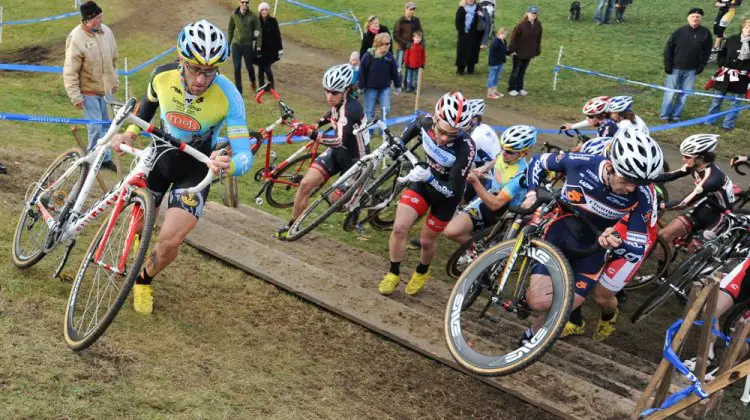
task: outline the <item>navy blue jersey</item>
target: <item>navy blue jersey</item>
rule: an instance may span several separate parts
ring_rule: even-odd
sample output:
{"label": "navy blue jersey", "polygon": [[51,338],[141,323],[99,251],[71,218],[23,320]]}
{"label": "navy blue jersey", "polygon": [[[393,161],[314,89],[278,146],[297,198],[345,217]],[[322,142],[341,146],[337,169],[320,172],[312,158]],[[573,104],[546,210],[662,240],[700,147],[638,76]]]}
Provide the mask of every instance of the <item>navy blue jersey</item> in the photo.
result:
{"label": "navy blue jersey", "polygon": [[566,181],[561,191],[563,201],[580,210],[580,213],[601,230],[612,227],[625,216],[629,214],[625,239],[621,247],[614,253],[634,262],[640,260],[647,248],[649,237],[649,226],[653,226],[657,217],[656,196],[652,186],[639,186],[631,193],[623,195],[613,193],[603,181],[607,176],[605,166],[607,160],[600,156],[577,153],[547,153],[534,156],[530,162],[527,176],[529,191],[536,190],[545,179],[547,170],[566,174]]}

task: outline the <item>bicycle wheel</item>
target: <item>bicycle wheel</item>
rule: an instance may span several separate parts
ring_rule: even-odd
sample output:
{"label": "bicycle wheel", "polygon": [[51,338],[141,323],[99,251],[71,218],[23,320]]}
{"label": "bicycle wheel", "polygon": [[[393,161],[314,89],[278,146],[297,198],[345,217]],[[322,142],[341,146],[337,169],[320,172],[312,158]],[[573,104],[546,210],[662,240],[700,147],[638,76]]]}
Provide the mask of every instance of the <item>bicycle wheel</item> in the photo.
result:
{"label": "bicycle wheel", "polygon": [[307,171],[313,163],[312,156],[310,153],[298,157],[289,162],[285,166],[276,169],[271,179],[267,181],[267,185],[265,189],[267,202],[273,207],[278,208],[289,208],[293,206],[297,188]]}
{"label": "bicycle wheel", "polygon": [[[374,206],[389,198],[393,194],[395,198],[399,192],[395,191],[397,180],[396,176],[400,175],[403,164],[398,161],[383,171],[376,179],[367,185],[359,201],[359,206],[348,213],[343,224],[343,229],[348,232],[352,231],[358,226],[368,222],[378,215],[384,209],[363,211],[360,209]],[[389,201],[388,205],[392,204]]]}
{"label": "bicycle wheel", "polygon": [[[155,211],[152,194],[147,189],[137,189],[131,194],[118,214],[113,213],[102,224],[86,253],[72,286],[65,312],[64,333],[65,342],[71,350],[80,351],[90,346],[103,334],[119,311],[130,292],[144,262],[153,230]],[[107,229],[113,216],[116,217],[111,229]],[[140,227],[139,240],[134,239]]]}
{"label": "bicycle wheel", "polygon": [[[476,374],[492,376],[507,375],[523,369],[537,361],[554,343],[562,331],[572,309],[574,294],[574,280],[569,263],[555,247],[543,241],[534,239],[514,254],[515,240],[503,242],[489,249],[472,263],[461,276],[452,290],[445,312],[444,331],[450,353],[461,366]],[[525,300],[526,292],[541,286],[530,285],[530,277],[533,267],[543,265],[550,274],[549,311],[545,314],[532,312]],[[521,343],[518,339],[531,324],[532,319],[539,321],[541,316],[543,323],[528,343]],[[511,263],[510,274],[501,291],[497,282],[498,277],[504,270],[506,263]]]}
{"label": "bicycle wheel", "polygon": [[691,256],[670,273],[666,281],[657,288],[634,313],[631,317],[631,321],[635,323],[640,321],[652,313],[664,303],[668,298],[676,293],[686,293],[686,287],[700,276],[711,274],[706,271],[709,267],[710,260],[714,252],[714,249],[706,248]]}
{"label": "bicycle wheel", "polygon": [[317,200],[310,204],[290,228],[285,239],[289,241],[297,240],[317,227],[332,214],[340,209],[351,200],[355,192],[359,191],[370,178],[373,171],[372,163],[370,162],[360,165],[356,169],[341,177],[335,184],[323,192]]}
{"label": "bicycle wheel", "polygon": [[669,263],[672,259],[673,250],[668,241],[657,235],[657,241],[650,251],[634,276],[623,288],[628,291],[641,288],[651,284],[658,279],[665,277],[669,267]]}
{"label": "bicycle wheel", "polygon": [[[493,231],[494,227],[487,228],[473,235],[468,242],[459,246],[450,256],[446,264],[446,272],[451,278],[458,279],[460,276],[476,257],[484,252],[488,248],[494,245],[501,240],[506,229],[502,225],[495,233],[492,237],[488,237]],[[505,219],[499,223],[506,225],[508,219]]]}
{"label": "bicycle wheel", "polygon": [[[69,209],[75,201],[79,193],[88,172],[88,164],[82,164],[66,175],[65,174],[77,159],[81,158],[84,154],[80,148],[72,148],[61,155],[51,164],[39,180],[30,186],[24,200],[24,208],[21,213],[14,236],[12,258],[15,265],[23,269],[33,266],[47,254],[47,240],[49,232],[49,226],[45,222],[36,203],[41,202],[53,218],[58,221],[65,217]],[[49,189],[56,183],[54,190]]]}

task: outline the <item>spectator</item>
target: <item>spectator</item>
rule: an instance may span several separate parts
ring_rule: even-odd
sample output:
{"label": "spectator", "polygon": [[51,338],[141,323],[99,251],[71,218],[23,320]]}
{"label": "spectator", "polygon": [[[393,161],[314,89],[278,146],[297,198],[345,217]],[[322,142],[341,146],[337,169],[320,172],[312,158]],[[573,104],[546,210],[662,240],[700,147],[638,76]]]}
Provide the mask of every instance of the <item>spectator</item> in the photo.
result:
{"label": "spectator", "polygon": [[496,4],[496,0],[479,0],[478,4],[481,9],[484,16],[484,30],[480,49],[484,50],[488,48],[488,44],[494,40],[493,32]]}
{"label": "spectator", "polygon": [[259,82],[261,86],[265,84],[266,75],[272,88],[274,85],[274,78],[271,67],[273,63],[281,59],[284,54],[279,24],[277,20],[273,17],[269,15],[270,7],[268,3],[263,2],[258,5],[258,10],[263,42],[260,57],[258,61],[258,72]]}
{"label": "spectator", "polygon": [[257,90],[253,61],[257,56],[261,54],[263,39],[260,22],[257,15],[249,10],[249,0],[240,0],[240,5],[230,17],[228,32],[228,41],[231,47],[231,54],[233,59],[234,69],[234,78],[235,84],[239,92],[242,93],[241,70],[242,62],[244,57],[245,66],[249,74],[250,84],[253,91]]}
{"label": "spectator", "polygon": [[[713,78],[707,83],[707,88],[713,87],[716,94],[737,97],[746,97],[750,83],[750,46],[750,19],[746,19],[742,23],[741,33],[728,38],[719,53],[717,62],[718,68]],[[723,125],[724,131],[732,131],[740,112],[729,113],[724,119]],[[713,99],[707,114],[714,114],[720,112],[723,98],[718,97]],[[741,101],[734,99],[732,103],[732,109],[740,106]],[[708,124],[716,124],[718,120],[714,120]]]}
{"label": "spectator", "polygon": [[[353,51],[350,55],[349,59],[349,63],[352,67],[354,71],[352,81],[352,85],[356,86],[358,85],[358,81],[360,62],[360,55],[358,51]],[[352,93],[353,93],[353,97],[357,90],[355,88]]]}
{"label": "spectator", "polygon": [[541,23],[537,18],[539,10],[538,6],[529,6],[527,12],[517,24],[513,30],[508,50],[513,59],[513,66],[509,81],[508,89],[510,96],[525,96],[529,93],[524,89],[524,84],[525,74],[531,59],[541,54],[541,48],[543,28]]}
{"label": "spectator", "polygon": [[[665,84],[668,89],[691,90],[696,77],[704,70],[710,54],[712,45],[712,37],[710,31],[701,25],[704,12],[699,8],[691,8],[687,17],[688,24],[674,31],[667,41],[664,50],[664,68],[667,75]],[[677,94],[673,91],[665,91],[660,116],[662,121],[679,121],[687,99],[687,95],[683,93]]]}
{"label": "spectator", "polygon": [[[736,7],[741,5],[742,0],[717,0],[715,6],[719,9],[714,24],[713,32],[716,37],[713,47],[712,53],[717,54],[721,49],[721,44],[724,37],[724,33],[726,29],[732,21],[736,13]],[[716,58],[714,55],[714,61]]]}
{"label": "spectator", "polygon": [[[118,48],[111,30],[102,23],[102,9],[93,1],[88,1],[80,5],[82,24],[73,29],[67,37],[63,73],[64,86],[72,104],[82,110],[85,119],[100,121],[109,119],[105,95],[113,94],[119,89],[119,83],[116,71],[118,63]],[[90,123],[87,127],[88,133],[88,151],[96,147],[96,142],[105,134],[110,126]],[[102,165],[106,169],[117,170],[108,152]]]}
{"label": "spectator", "polygon": [[361,58],[360,70],[358,82],[360,89],[364,89],[365,114],[369,121],[375,116],[376,103],[379,103],[383,111],[382,118],[386,119],[390,111],[390,87],[392,82],[396,90],[395,94],[400,94],[401,82],[393,55],[388,50],[390,43],[390,34],[382,33],[374,36],[373,45]]}
{"label": "spectator", "polygon": [[[381,25],[377,16],[372,15],[367,18],[365,29],[360,49],[360,57],[364,57],[365,53],[373,46],[374,39],[376,35],[383,33],[389,34],[390,39],[390,33],[388,29],[385,25]],[[390,44],[388,51],[392,53],[392,47]]]}
{"label": "spectator", "polygon": [[634,0],[616,0],[615,7],[615,21],[618,23],[624,23],[624,14],[627,8],[632,2]]}
{"label": "spectator", "polygon": [[412,36],[415,31],[422,31],[420,20],[414,14],[416,7],[416,2],[408,2],[405,6],[404,15],[397,22],[394,27],[393,37],[396,43],[396,60],[399,71],[402,69],[404,61],[404,56],[405,52],[412,42]]}
{"label": "spectator", "polygon": [[455,26],[457,33],[457,42],[456,65],[458,75],[463,75],[465,71],[469,74],[473,74],[478,59],[483,32],[480,28],[484,27],[483,20],[484,16],[481,8],[476,4],[476,0],[461,0],[460,5],[455,14]]}
{"label": "spectator", "polygon": [[487,85],[487,97],[490,99],[498,99],[504,95],[496,91],[499,83],[499,79],[503,72],[507,53],[507,44],[506,39],[507,31],[506,27],[500,27],[497,32],[495,38],[490,45],[489,50],[489,71]]}
{"label": "spectator", "polygon": [[615,4],[615,0],[600,0],[597,7],[596,14],[594,19],[597,25],[608,24]]}
{"label": "spectator", "polygon": [[406,51],[404,60],[406,65],[406,77],[405,82],[406,92],[415,92],[417,88],[419,69],[424,68],[426,61],[426,56],[425,49],[422,43],[423,33],[421,30],[416,30],[412,35],[412,41]]}

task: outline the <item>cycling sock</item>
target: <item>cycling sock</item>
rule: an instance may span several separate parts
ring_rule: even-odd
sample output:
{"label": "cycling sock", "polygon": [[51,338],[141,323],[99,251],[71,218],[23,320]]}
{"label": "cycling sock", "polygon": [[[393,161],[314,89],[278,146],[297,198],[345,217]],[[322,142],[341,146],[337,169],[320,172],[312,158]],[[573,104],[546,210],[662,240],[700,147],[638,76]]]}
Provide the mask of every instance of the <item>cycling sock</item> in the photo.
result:
{"label": "cycling sock", "polygon": [[602,313],[601,316],[601,320],[604,321],[610,321],[614,318],[616,314],[616,310],[611,313]]}
{"label": "cycling sock", "polygon": [[428,272],[429,268],[429,264],[425,264],[419,263],[416,268],[416,272],[419,274],[425,274]]}
{"label": "cycling sock", "polygon": [[580,306],[572,311],[570,316],[569,321],[570,322],[578,326],[583,326],[582,311]]}
{"label": "cycling sock", "polygon": [[391,261],[390,264],[389,272],[396,275],[400,275],[400,266],[401,262],[395,262]]}
{"label": "cycling sock", "polygon": [[150,285],[153,279],[153,277],[149,275],[148,274],[145,267],[144,267],[140,274],[136,279],[135,283],[138,284],[146,285]]}

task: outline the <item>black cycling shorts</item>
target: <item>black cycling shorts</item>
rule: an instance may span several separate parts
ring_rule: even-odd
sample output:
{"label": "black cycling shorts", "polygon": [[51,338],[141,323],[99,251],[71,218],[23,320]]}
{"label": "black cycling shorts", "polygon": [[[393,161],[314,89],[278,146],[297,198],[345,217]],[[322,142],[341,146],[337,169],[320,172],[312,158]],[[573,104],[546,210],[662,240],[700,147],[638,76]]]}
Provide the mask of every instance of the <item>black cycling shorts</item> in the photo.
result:
{"label": "black cycling shorts", "polygon": [[462,197],[460,196],[446,197],[424,182],[416,182],[410,184],[408,188],[401,196],[399,203],[412,207],[420,217],[429,209],[430,213],[426,221],[426,226],[436,232],[442,232],[453,217]]}
{"label": "black cycling shorts", "polygon": [[691,226],[690,232],[695,232],[707,229],[713,230],[720,224],[723,219],[723,214],[708,204],[700,204],[681,217],[687,220]]}
{"label": "black cycling shorts", "polygon": [[209,169],[205,164],[178,150],[170,150],[165,153],[156,163],[147,180],[148,187],[154,196],[156,208],[160,205],[166,193],[169,191],[168,208],[176,207],[185,210],[196,218],[200,218],[209,193],[210,185],[197,193],[185,193],[186,189],[196,186],[204,179]]}
{"label": "black cycling shorts", "polygon": [[[339,148],[330,148],[316,158],[311,167],[322,173],[326,179],[340,173],[344,173],[352,167],[362,157],[357,150],[352,150],[343,147]],[[365,148],[365,154],[370,153],[369,144]]]}
{"label": "black cycling shorts", "polygon": [[463,209],[463,212],[468,214],[473,224],[473,231],[477,231],[494,226],[501,218],[507,210],[508,206],[505,206],[496,212],[492,210],[483,202],[479,198],[478,200],[473,201]]}

